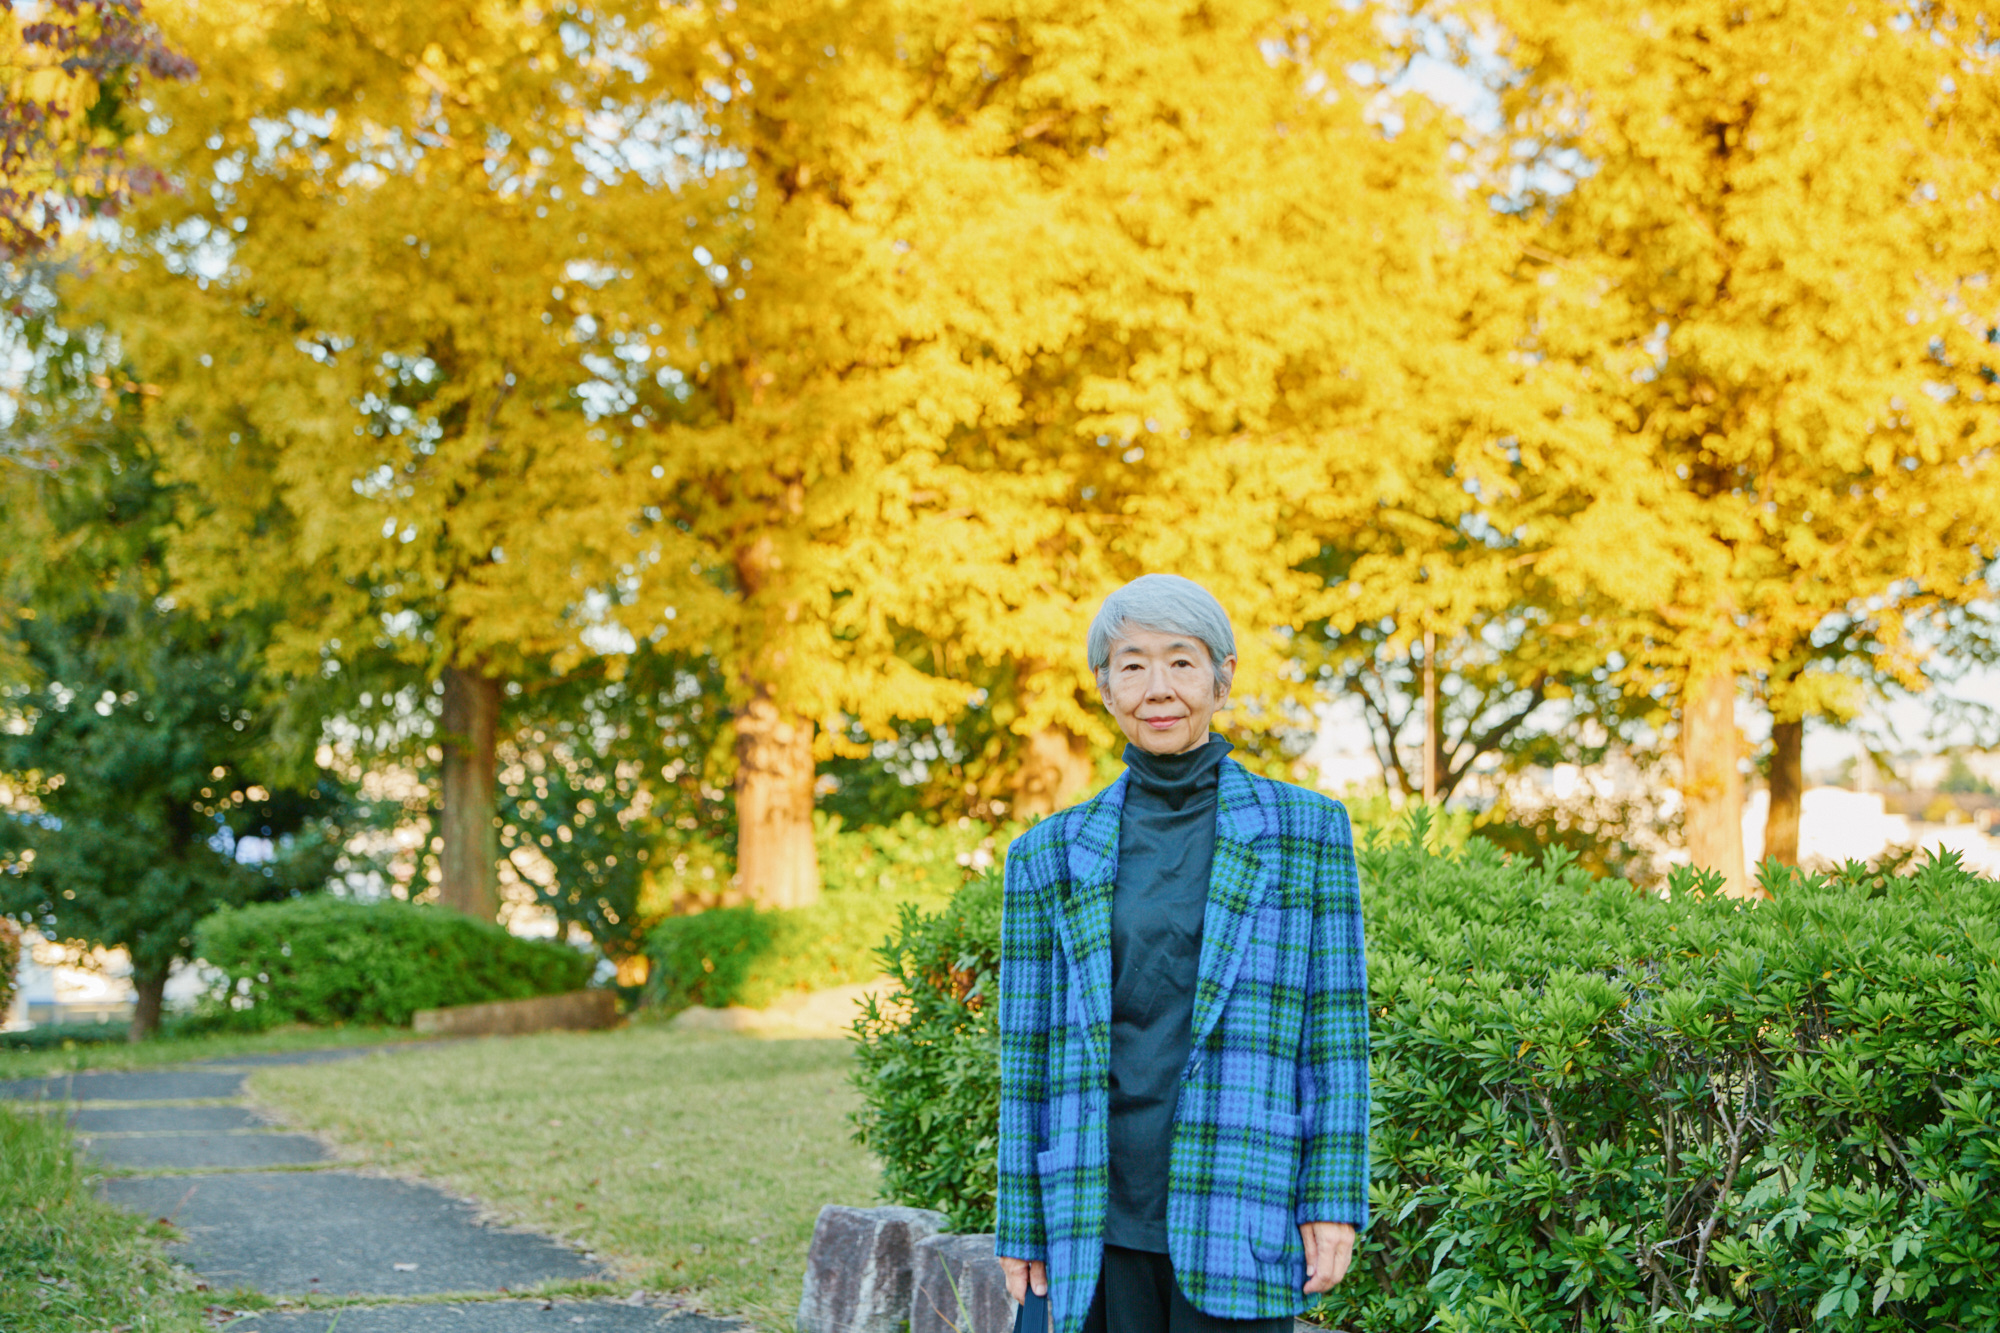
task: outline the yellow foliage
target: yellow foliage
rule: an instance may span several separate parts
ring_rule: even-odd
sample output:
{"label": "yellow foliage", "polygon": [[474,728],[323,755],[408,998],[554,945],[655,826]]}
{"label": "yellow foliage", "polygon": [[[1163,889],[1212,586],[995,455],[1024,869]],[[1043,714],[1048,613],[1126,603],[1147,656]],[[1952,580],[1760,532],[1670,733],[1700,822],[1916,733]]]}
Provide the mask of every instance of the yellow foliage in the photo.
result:
{"label": "yellow foliage", "polygon": [[[191,591],[212,602],[276,601],[296,608],[278,651],[294,670],[380,650],[434,668],[455,664],[503,675],[564,668],[586,654],[577,636],[596,614],[591,589],[609,590],[636,508],[621,376],[638,309],[666,338],[685,337],[696,305],[671,297],[698,276],[693,259],[658,247],[663,194],[641,173],[596,171],[591,160],[638,82],[610,50],[567,51],[561,17],[497,4],[263,4],[161,4],[169,35],[203,58],[204,79],[160,94],[143,151],[172,171],[182,190],[143,209],[78,295],[164,388],[151,410],[155,439],[176,474],[196,487],[177,568]],[[698,182],[680,193],[698,209]]]}
{"label": "yellow foliage", "polygon": [[663,512],[702,536],[736,577],[737,602],[713,606],[732,657],[801,712],[879,727],[896,717],[949,716],[962,706],[967,663],[1018,663],[1021,733],[1051,724],[1104,737],[1080,658],[1081,630],[1101,596],[1140,571],[1181,569],[1211,585],[1245,629],[1242,690],[1267,697],[1287,689],[1275,629],[1301,623],[1323,599],[1319,579],[1295,568],[1371,520],[1385,477],[1409,467],[1414,488],[1432,485],[1430,424],[1455,417],[1442,386],[1487,377],[1486,348],[1459,345],[1463,275],[1476,263],[1484,213],[1451,185],[1447,127],[1417,104],[1393,142],[1370,118],[1389,101],[1353,84],[1349,66],[1389,59],[1369,13],[1309,21],[1276,4],[909,4],[855,11],[804,2],[701,10],[676,98],[696,103],[744,162],[750,214],[732,249],[715,253],[746,295],[721,303],[683,362],[712,410],[662,434]]}
{"label": "yellow foliage", "polygon": [[[1517,70],[1497,139],[1384,86],[1410,34],[1368,7],[1309,14],[1271,0],[1140,0],[1089,9],[1037,0],[599,4],[577,11],[492,0],[170,0],[157,12],[204,79],[158,92],[144,149],[182,188],[145,206],[75,292],[161,394],[146,405],[157,446],[192,489],[178,571],[197,596],[293,605],[282,663],[300,671],[373,653],[515,677],[565,671],[633,634],[719,654],[739,689],[824,727],[956,714],[976,676],[1012,671],[1011,725],[1105,738],[1079,656],[1083,624],[1105,591],[1143,570],[1181,570],[1212,586],[1244,631],[1241,693],[1268,706],[1296,693],[1285,632],[1316,621],[1452,634],[1516,612],[1534,620],[1523,669],[1561,674],[1621,656],[1642,686],[1698,668],[1792,677],[1830,615],[1848,616],[1879,670],[1917,680],[1916,618],[1979,595],[1999,516],[1987,331],[1995,325],[1996,80],[1972,10],[1887,4],[1498,0],[1480,14]],[[1793,711],[1850,708],[1852,690],[1835,678],[1798,685]],[[1529,197],[1497,213],[1480,190],[1520,186]]]}
{"label": "yellow foliage", "polygon": [[161,15],[210,73],[158,99],[160,131],[144,145],[185,187],[145,212],[83,291],[164,395],[152,406],[161,446],[198,495],[178,568],[205,599],[284,599],[298,607],[285,651],[298,670],[379,646],[409,661],[515,674],[573,665],[596,618],[717,652],[790,711],[873,726],[961,709],[968,663],[1020,664],[1020,729],[1099,731],[1079,660],[1082,625],[1105,591],[1146,569],[1184,569],[1212,585],[1243,625],[1245,691],[1270,697],[1288,689],[1275,630],[1325,612],[1321,580],[1295,567],[1365,530],[1404,494],[1464,494],[1441,463],[1500,469],[1480,424],[1516,386],[1508,347],[1468,313],[1495,244],[1486,210],[1453,184],[1452,127],[1426,105],[1355,84],[1348,69],[1395,58],[1365,11],[1308,20],[1278,3],[988,4],[594,6],[588,16],[493,3],[178,3]]}
{"label": "yellow foliage", "polygon": [[187,79],[194,71],[185,57],[164,46],[145,19],[138,0],[72,0],[65,4],[6,5],[0,15],[0,259],[17,260],[55,247],[66,230],[91,217],[114,214],[133,197],[150,192],[159,182],[157,171],[129,162],[120,151],[126,133],[124,107],[140,93],[142,79]]}
{"label": "yellow foliage", "polygon": [[[1575,189],[1549,205],[1521,275],[1538,297],[1532,317],[1537,351],[1582,373],[1574,410],[1606,422],[1605,451],[1618,485],[1567,486],[1559,521],[1540,535],[1542,573],[1621,609],[1631,655],[1672,674],[1715,669],[1770,675],[1775,693],[1813,657],[1856,651],[1812,640],[1839,616],[1879,672],[1917,686],[1923,653],[1911,621],[1984,595],[1984,564],[2000,537],[1990,332],[2000,320],[2000,198],[1991,165],[2000,158],[2000,107],[1983,16],[1965,6],[1796,0],[1745,7],[1700,0],[1664,5],[1628,0],[1590,6],[1499,0],[1492,12],[1512,39],[1506,56],[1529,75],[1507,95],[1508,123],[1543,142],[1548,154],[1530,169],[1553,172],[1566,152],[1586,163]],[[1829,680],[1780,708],[1844,712],[1853,696]]]}

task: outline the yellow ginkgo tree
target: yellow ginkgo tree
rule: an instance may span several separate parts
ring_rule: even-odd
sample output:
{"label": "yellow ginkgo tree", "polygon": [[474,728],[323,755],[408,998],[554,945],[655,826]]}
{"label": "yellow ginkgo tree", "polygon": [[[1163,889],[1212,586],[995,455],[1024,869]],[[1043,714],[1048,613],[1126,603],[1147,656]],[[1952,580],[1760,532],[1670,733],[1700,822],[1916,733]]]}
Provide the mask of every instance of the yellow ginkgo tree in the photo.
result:
{"label": "yellow ginkgo tree", "polygon": [[1741,742],[1735,717],[1740,680],[1763,676],[1780,722],[1839,701],[1812,669],[1816,636],[1853,635],[1881,672],[1908,674],[1920,648],[1910,625],[1935,609],[1988,596],[1986,570],[2000,540],[1991,332],[2000,321],[2000,203],[1992,165],[2000,156],[2000,104],[1989,14],[1961,4],[1787,0],[1747,7],[1697,0],[1671,4],[1500,0],[1490,10],[1514,78],[1503,94],[1506,125],[1535,155],[1524,161],[1522,288],[1533,293],[1523,347],[1576,373],[1571,411],[1600,425],[1606,462],[1585,485],[1552,471],[1536,480],[1549,518],[1525,530],[1539,577],[1618,610],[1598,623],[1606,644],[1675,693],[1689,853],[1743,893]]}
{"label": "yellow ginkgo tree", "polygon": [[[814,890],[808,825],[815,759],[900,719],[952,717],[996,668],[1044,810],[1077,778],[1079,750],[1109,741],[1079,649],[1095,601],[1136,573],[1167,568],[1200,577],[1233,609],[1242,632],[1244,720],[1268,726],[1298,689],[1282,639],[1330,595],[1304,563],[1369,520],[1384,478],[1436,458],[1441,423],[1479,433],[1449,401],[1451,385],[1504,376],[1510,345],[1466,334],[1467,303],[1451,286],[1484,246],[1485,210],[1458,187],[1442,117],[1354,79],[1355,65],[1397,58],[1370,12],[1308,18],[1261,0],[1209,5],[1170,0],[1085,11],[1054,4],[899,3],[860,10],[797,2],[687,9],[650,59],[661,100],[690,107],[735,170],[736,233],[701,240],[715,293],[691,344],[657,348],[696,388],[688,413],[657,433],[654,531],[706,547],[718,599],[673,602],[676,627],[708,642],[739,672],[739,873],[771,902],[803,902]],[[680,597],[662,584],[634,609]]]}
{"label": "yellow ginkgo tree", "polygon": [[159,396],[148,403],[147,428],[170,475],[192,487],[175,564],[183,592],[209,604],[274,603],[288,610],[273,665],[310,674],[372,664],[440,687],[441,896],[482,916],[494,911],[494,746],[506,684],[570,670],[592,655],[587,633],[614,600],[636,510],[627,444],[673,396],[639,408],[626,384],[631,339],[688,337],[684,293],[701,273],[686,247],[669,242],[663,215],[710,210],[700,154],[678,151],[674,118],[636,97],[628,37],[617,14],[488,4],[353,0],[349,3],[161,3],[154,12],[173,44],[198,55],[203,78],[156,92],[140,147],[177,185],[130,214],[122,233],[68,291],[82,316],[102,323]]}

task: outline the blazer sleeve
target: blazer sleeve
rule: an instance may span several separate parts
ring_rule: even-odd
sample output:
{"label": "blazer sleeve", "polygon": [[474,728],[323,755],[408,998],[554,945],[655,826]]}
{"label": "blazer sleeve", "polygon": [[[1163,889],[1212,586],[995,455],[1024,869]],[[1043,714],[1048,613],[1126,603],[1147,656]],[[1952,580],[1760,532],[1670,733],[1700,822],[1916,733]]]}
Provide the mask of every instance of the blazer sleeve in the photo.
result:
{"label": "blazer sleeve", "polygon": [[1047,1117],[1048,1053],[1056,955],[1053,927],[1032,878],[1034,851],[1017,843],[1006,859],[1002,916],[999,1015],[1001,1063],[997,1190],[996,1255],[1032,1261],[1047,1261],[1047,1248],[1041,1183],[1035,1162]]}
{"label": "blazer sleeve", "polygon": [[1368,994],[1359,883],[1347,813],[1339,804],[1328,802],[1320,825],[1312,915],[1312,948],[1308,971],[1305,1023],[1299,1066],[1299,1105],[1305,1126],[1296,1221],[1341,1222],[1364,1228],[1368,1220],[1370,1082],[1369,1069]]}

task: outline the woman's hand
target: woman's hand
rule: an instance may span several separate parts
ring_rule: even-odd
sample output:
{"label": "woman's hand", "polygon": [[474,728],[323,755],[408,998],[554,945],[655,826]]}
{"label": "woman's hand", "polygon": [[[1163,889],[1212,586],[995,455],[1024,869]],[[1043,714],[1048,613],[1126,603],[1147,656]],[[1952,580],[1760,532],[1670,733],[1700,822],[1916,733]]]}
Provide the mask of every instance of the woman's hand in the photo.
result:
{"label": "woman's hand", "polygon": [[999,1260],[1003,1270],[1009,1296],[1018,1305],[1024,1303],[1030,1285],[1037,1296],[1045,1296],[1048,1291],[1046,1264],[1040,1261],[1029,1261],[1003,1256]]}
{"label": "woman's hand", "polygon": [[1357,1237],[1356,1228],[1350,1224],[1327,1222],[1308,1222],[1299,1227],[1304,1246],[1308,1281],[1302,1290],[1309,1295],[1327,1292],[1347,1275]]}

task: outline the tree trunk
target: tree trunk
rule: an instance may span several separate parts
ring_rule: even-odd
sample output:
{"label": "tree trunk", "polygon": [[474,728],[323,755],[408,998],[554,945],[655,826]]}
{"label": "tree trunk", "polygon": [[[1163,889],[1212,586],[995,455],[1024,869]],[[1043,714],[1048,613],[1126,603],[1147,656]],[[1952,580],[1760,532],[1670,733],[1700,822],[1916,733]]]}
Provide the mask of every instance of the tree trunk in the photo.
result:
{"label": "tree trunk", "polygon": [[812,723],[787,715],[770,698],[767,690],[759,690],[736,719],[738,769],[735,786],[738,833],[736,882],[751,900],[771,909],[808,906],[819,900],[820,884],[812,822],[815,773]]}
{"label": "tree trunk", "polygon": [[1772,734],[1773,751],[1769,783],[1769,807],[1766,826],[1765,855],[1789,866],[1798,865],[1799,830],[1803,785],[1802,761],[1803,719],[1798,721],[1774,723]]}
{"label": "tree trunk", "polygon": [[1066,807],[1089,783],[1092,771],[1086,743],[1062,726],[1049,726],[1029,736],[1022,761],[1009,783],[1011,795],[1010,813],[1017,816],[1048,815]]}
{"label": "tree trunk", "polygon": [[128,1041],[136,1043],[146,1040],[156,1032],[162,1016],[164,1003],[164,992],[170,969],[168,964],[143,967],[134,961],[132,978],[137,994],[136,1004],[128,1031]]}
{"label": "tree trunk", "polygon": [[1733,897],[1760,896],[1745,874],[1742,834],[1743,783],[1738,767],[1741,741],[1734,717],[1735,681],[1728,673],[1689,677],[1684,681],[1681,704],[1681,761],[1687,847],[1694,865],[1722,873],[1725,895]]}
{"label": "tree trunk", "polygon": [[1424,721],[1422,767],[1422,798],[1426,808],[1436,804],[1438,797],[1438,762],[1441,751],[1440,740],[1440,720],[1438,716],[1438,692],[1435,665],[1435,634],[1427,629],[1423,639],[1423,715]]}
{"label": "tree trunk", "polygon": [[441,880],[439,902],[469,915],[491,921],[497,914],[496,864],[499,858],[498,833],[495,827],[497,772],[496,742],[501,689],[498,682],[459,668],[446,669],[442,716]]}

